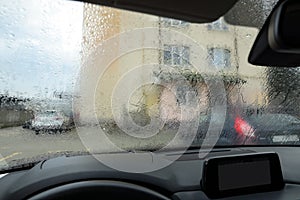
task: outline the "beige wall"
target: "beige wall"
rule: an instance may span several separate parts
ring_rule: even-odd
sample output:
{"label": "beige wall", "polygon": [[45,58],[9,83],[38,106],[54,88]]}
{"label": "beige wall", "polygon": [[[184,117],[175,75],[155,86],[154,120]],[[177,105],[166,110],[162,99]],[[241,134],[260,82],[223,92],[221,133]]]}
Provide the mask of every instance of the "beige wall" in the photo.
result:
{"label": "beige wall", "polygon": [[[82,67],[80,73],[79,89],[80,99],[76,102],[84,106],[76,106],[81,118],[89,121],[91,117],[96,115],[100,118],[107,119],[112,119],[112,97],[114,89],[118,86],[120,80],[136,67],[157,62],[159,55],[157,51],[149,49],[143,49],[143,41],[145,36],[143,33],[135,34],[135,38],[129,41],[125,40],[119,40],[118,35],[136,28],[151,27],[158,26],[157,21],[158,17],[154,17],[139,15],[138,20],[135,15],[129,12],[119,12],[118,10],[110,8],[93,6],[86,3],[84,7],[83,36],[83,50]],[[107,51],[104,46],[102,50],[101,44],[114,39],[113,47],[109,50],[114,60],[104,67],[101,63],[106,62],[107,57],[102,57],[100,61],[90,62],[91,58],[96,51]],[[136,73],[134,78],[130,80],[132,86],[141,85],[145,80],[152,76],[152,72],[146,70],[141,72]],[[122,53],[126,46],[133,43],[142,47],[139,49],[132,49],[132,51],[125,54]],[[135,93],[135,97],[139,97],[145,93],[144,88]],[[124,108],[124,104],[119,104],[117,108],[115,103],[114,109],[120,111]],[[154,101],[150,97],[141,100],[149,104]],[[139,99],[134,97],[130,100],[129,104],[135,104]],[[158,32],[153,34],[153,38],[157,38]],[[136,109],[134,106],[130,106],[132,110]],[[122,98],[122,95],[118,95],[118,98]],[[125,94],[130,91],[124,91]],[[97,73],[102,70],[101,74]],[[92,81],[90,77],[94,77]],[[99,75],[96,78],[95,74]]]}

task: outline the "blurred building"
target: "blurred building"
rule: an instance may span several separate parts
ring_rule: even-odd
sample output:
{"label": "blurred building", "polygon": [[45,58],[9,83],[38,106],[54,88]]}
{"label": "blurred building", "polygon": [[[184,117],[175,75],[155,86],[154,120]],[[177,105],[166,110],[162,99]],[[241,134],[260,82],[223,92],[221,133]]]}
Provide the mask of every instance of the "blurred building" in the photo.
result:
{"label": "blurred building", "polygon": [[[83,54],[79,88],[81,96],[77,108],[81,118],[88,120],[96,115],[100,119],[107,120],[117,117],[111,110],[121,111],[127,108],[130,112],[139,112],[149,114],[161,114],[163,108],[169,108],[163,112],[165,117],[171,119],[180,118],[180,106],[190,106],[191,112],[194,108],[190,105],[185,105],[189,96],[185,94],[187,87],[175,78],[177,73],[185,73],[187,79],[196,81],[193,77],[198,78],[194,86],[204,112],[208,105],[208,97],[209,89],[193,66],[193,63],[201,63],[205,66],[203,76],[210,76],[217,75],[223,77],[228,95],[228,102],[232,105],[252,105],[261,106],[266,102],[263,85],[263,81],[265,77],[264,68],[250,65],[247,60],[252,45],[258,33],[258,29],[246,27],[240,27],[227,24],[223,18],[208,24],[193,24],[182,21],[124,11],[106,7],[101,7],[90,4],[84,4],[83,36]],[[130,91],[123,88],[124,95],[118,93],[113,103],[114,93],[120,85],[120,80],[130,77],[130,73],[135,75],[125,82],[130,86],[139,86],[128,101],[129,108],[122,104],[117,104],[119,98],[121,103]],[[174,37],[174,32],[192,39],[194,43]],[[157,48],[142,48],[149,46],[149,33],[154,38],[152,46]],[[122,38],[129,31],[136,30],[130,39]],[[142,47],[129,52],[125,51],[128,46]],[[211,74],[209,67],[218,69],[218,74]],[[147,66],[156,63],[161,64],[148,70]],[[154,80],[152,84],[143,84],[150,79]],[[149,31],[148,27],[154,27],[156,31]],[[144,65],[144,71],[136,69]],[[163,83],[166,87],[156,86]],[[103,56],[105,50],[108,56]],[[198,51],[200,46],[201,52]]]}

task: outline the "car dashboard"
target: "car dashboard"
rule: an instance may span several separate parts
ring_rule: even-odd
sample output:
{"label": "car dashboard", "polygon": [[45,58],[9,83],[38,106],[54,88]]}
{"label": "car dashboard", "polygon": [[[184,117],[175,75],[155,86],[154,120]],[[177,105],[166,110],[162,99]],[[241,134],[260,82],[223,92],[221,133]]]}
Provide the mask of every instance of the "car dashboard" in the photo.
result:
{"label": "car dashboard", "polygon": [[[28,170],[12,172],[4,176],[0,180],[0,199],[64,199],[99,198],[112,199],[116,198],[125,199],[171,199],[182,200],[201,199],[206,200],[210,199],[203,190],[201,183],[203,167],[205,159],[199,159],[199,152],[196,150],[191,150],[186,152],[178,159],[170,165],[162,169],[156,171],[145,173],[131,173],[115,170],[101,163],[91,155],[87,155],[55,158],[41,162],[32,168]],[[285,185],[283,189],[278,191],[257,193],[221,198],[216,199],[271,199],[275,200],[288,199],[296,199],[300,197],[300,174],[297,170],[300,165],[299,159],[295,159],[299,150],[298,148],[280,147],[271,149],[278,153],[281,162],[284,181]],[[246,148],[222,149],[215,149],[208,154],[206,158],[218,156],[239,155],[266,151],[265,147],[244,147]],[[171,160],[182,151],[170,151],[157,154],[149,153],[158,159],[167,159]],[[109,156],[118,156],[118,160],[123,157],[121,152],[119,155],[115,154],[110,154]]]}

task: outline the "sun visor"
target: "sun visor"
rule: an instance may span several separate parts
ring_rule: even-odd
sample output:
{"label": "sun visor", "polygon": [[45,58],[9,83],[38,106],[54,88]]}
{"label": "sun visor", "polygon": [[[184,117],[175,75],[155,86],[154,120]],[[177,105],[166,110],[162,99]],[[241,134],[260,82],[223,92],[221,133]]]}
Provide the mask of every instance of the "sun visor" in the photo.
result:
{"label": "sun visor", "polygon": [[206,23],[214,21],[224,15],[227,11],[233,7],[237,0],[181,0],[82,0],[84,2],[102,5],[111,7],[124,9],[134,11],[166,17],[171,18],[177,19],[190,22],[199,23]]}

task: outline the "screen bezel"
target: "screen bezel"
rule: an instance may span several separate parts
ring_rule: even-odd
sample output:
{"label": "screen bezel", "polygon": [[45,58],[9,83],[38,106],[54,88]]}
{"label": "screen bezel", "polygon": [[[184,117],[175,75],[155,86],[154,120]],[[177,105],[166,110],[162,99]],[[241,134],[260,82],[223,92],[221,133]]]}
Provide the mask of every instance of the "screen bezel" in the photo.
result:
{"label": "screen bezel", "polygon": [[[276,153],[257,153],[253,154],[247,154],[241,155],[229,156],[210,158],[205,160],[203,170],[201,183],[204,191],[208,197],[213,198],[217,198],[231,196],[241,195],[255,193],[273,191],[281,190],[284,186],[284,183],[281,168],[279,157]],[[219,174],[218,167],[225,163],[232,164],[236,163],[251,162],[260,161],[262,160],[269,161],[270,167],[270,174],[271,182],[270,184],[254,186],[242,188],[233,189],[225,190],[219,190]]]}

